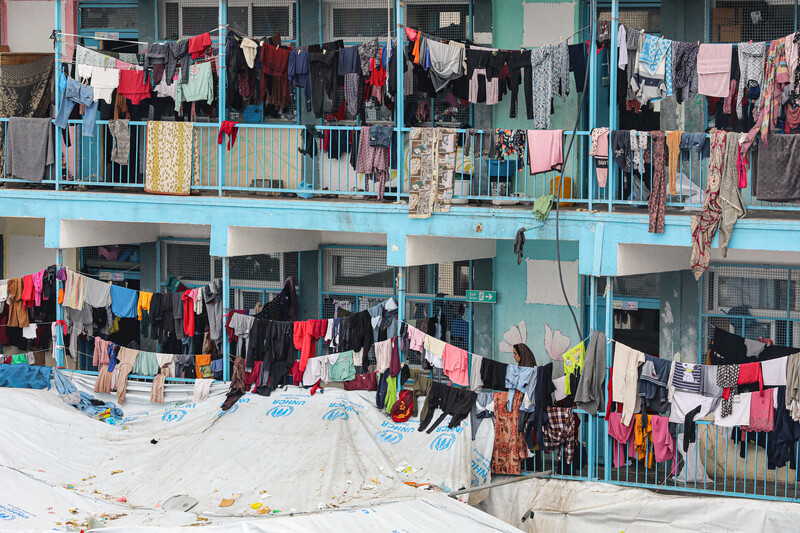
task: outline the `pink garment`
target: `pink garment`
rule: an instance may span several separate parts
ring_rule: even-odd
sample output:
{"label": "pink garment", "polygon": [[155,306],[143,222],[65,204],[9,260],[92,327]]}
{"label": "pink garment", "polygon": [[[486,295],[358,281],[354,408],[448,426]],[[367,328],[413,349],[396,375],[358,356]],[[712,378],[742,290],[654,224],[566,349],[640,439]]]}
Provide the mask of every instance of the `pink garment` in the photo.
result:
{"label": "pink garment", "polygon": [[738,153],[737,162],[738,184],[738,188],[747,188],[747,170],[749,163],[749,152],[743,152],[740,146]]}
{"label": "pink garment", "polygon": [[606,187],[607,183],[608,170],[609,140],[609,133],[608,128],[598,128],[592,131],[592,143],[589,155],[595,157],[595,162],[598,185],[600,187]]}
{"label": "pink garment", "polygon": [[622,423],[621,413],[612,412],[608,414],[609,435],[613,438],[613,463],[615,468],[618,468],[626,462],[625,458],[626,454],[622,451],[622,446],[630,443],[630,447],[632,450],[634,436],[633,427],[633,423],[627,426]]}
{"label": "pink garment", "polygon": [[723,104],[723,113],[727,114],[731,114],[732,104],[735,101],[737,93],[737,80],[733,78],[730,82],[730,91],[726,98],[724,99]]}
{"label": "pink garment", "polygon": [[95,337],[95,343],[93,357],[93,366],[98,367],[101,365],[109,363],[109,357],[108,352],[110,341],[104,340],[99,337]]}
{"label": "pink garment", "polygon": [[418,329],[412,326],[408,327],[409,342],[409,346],[411,350],[418,351],[422,351],[426,335],[425,333]]}
{"label": "pink garment", "polygon": [[40,306],[42,301],[43,281],[45,270],[43,270],[32,275],[32,279],[34,291],[34,298],[35,306]]}
{"label": "pink garment", "polygon": [[445,373],[453,383],[462,386],[469,386],[469,372],[468,353],[464,350],[446,343],[443,353],[443,368]]}
{"label": "pink garment", "polygon": [[563,130],[527,130],[528,154],[528,162],[531,175],[556,170],[560,171],[563,160]]}
{"label": "pink garment", "polygon": [[123,69],[127,70],[132,68],[133,66],[132,64],[116,59],[115,62],[115,68],[119,69]]}
{"label": "pink garment", "polygon": [[673,438],[669,431],[669,417],[653,415],[651,417],[652,437],[654,448],[655,461],[658,463],[666,461],[674,458],[675,450],[675,443]]}
{"label": "pink garment", "polygon": [[730,89],[732,44],[701,44],[697,56],[698,91],[701,95],[723,98],[727,97]]}
{"label": "pink garment", "polygon": [[760,394],[751,394],[750,419],[750,425],[742,428],[742,432],[751,431],[770,432],[774,430],[774,426],[775,404],[774,406],[775,393],[774,389],[766,389]]}

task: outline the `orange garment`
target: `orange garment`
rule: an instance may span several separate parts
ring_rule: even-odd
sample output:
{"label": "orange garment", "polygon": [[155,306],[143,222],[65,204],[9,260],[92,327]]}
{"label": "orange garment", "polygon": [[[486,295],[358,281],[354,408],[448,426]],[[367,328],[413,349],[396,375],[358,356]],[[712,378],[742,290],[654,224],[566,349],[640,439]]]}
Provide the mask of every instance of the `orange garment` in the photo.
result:
{"label": "orange garment", "polygon": [[301,352],[299,367],[301,371],[305,370],[309,358],[314,356],[315,352],[315,341],[320,337],[324,336],[327,328],[327,320],[320,320],[312,319],[310,320],[294,322],[293,337],[295,348]]}
{"label": "orange garment", "polygon": [[58,292],[58,298],[57,300],[59,305],[63,304],[64,296],[64,289],[59,289]]}
{"label": "orange garment", "polygon": [[138,319],[140,322],[143,318],[142,311],[146,311],[149,312],[153,293],[143,291],[139,291],[139,296],[137,309],[138,315]]}
{"label": "orange garment", "polygon": [[668,148],[669,188],[669,195],[677,195],[676,178],[677,171],[680,164],[680,142],[683,131],[670,131],[666,133],[666,144]]}
{"label": "orange garment", "polygon": [[7,297],[7,302],[9,306],[9,313],[7,327],[27,327],[30,323],[28,313],[25,307],[25,304],[22,298],[23,294],[23,282],[22,278],[16,278],[8,280]]}
{"label": "orange garment", "polygon": [[654,458],[654,444],[652,440],[652,430],[651,417],[645,414],[646,425],[643,426],[643,415],[635,414],[634,431],[634,441],[635,439],[634,449],[636,453],[636,457],[641,461],[647,454],[647,460],[646,464],[647,468],[653,468]]}
{"label": "orange garment", "polygon": [[[195,356],[196,372],[196,376],[198,379],[203,378],[208,378],[212,377],[212,374],[210,366],[211,364],[211,354],[201,354]],[[207,367],[204,374],[202,367]]]}
{"label": "orange garment", "polygon": [[420,54],[420,50],[421,32],[417,32],[415,43],[412,53],[413,57],[413,64],[420,64],[419,58]]}

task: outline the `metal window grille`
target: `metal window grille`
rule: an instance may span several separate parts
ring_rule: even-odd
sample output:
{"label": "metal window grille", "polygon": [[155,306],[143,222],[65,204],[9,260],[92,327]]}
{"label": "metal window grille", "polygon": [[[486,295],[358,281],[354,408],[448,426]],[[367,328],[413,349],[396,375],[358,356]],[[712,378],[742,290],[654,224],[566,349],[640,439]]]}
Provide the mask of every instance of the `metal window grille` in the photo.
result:
{"label": "metal window grille", "polygon": [[[619,22],[627,26],[653,34],[657,34],[661,33],[661,19],[660,21],[661,12],[660,8],[645,8],[627,9],[619,8]],[[598,14],[598,20],[612,20],[612,14],[610,9],[599,9]]]}
{"label": "metal window grille", "polygon": [[111,28],[123,30],[136,30],[138,27],[138,9],[134,7],[107,7],[81,6],[80,11],[80,23],[81,29],[107,28]]}
{"label": "metal window grille", "polygon": [[[386,250],[382,248],[331,247],[321,248],[321,272],[320,319],[335,318],[337,308],[342,307],[347,311],[355,312],[367,309],[397,295],[395,284],[397,269],[386,264]],[[445,322],[445,341],[466,350],[471,348],[471,320],[469,304],[465,300],[472,273],[470,261],[462,261],[411,267],[407,268],[405,318],[410,321],[441,314]],[[412,366],[420,365],[420,353],[408,352],[405,361]],[[369,353],[369,361],[374,364],[374,354]]]}
{"label": "metal window grille", "polygon": [[[228,25],[234,29],[256,38],[267,37],[279,32],[284,42],[295,42],[297,38],[297,0],[229,0],[227,11]],[[159,5],[160,35],[169,40],[192,37],[199,34],[217,30],[219,23],[218,1],[210,0],[186,0],[168,1],[160,0]]]}
{"label": "metal window grille", "polygon": [[[239,309],[252,309],[258,303],[265,304],[282,290],[284,280],[290,276],[294,278],[295,286],[299,286],[299,254],[295,252],[280,254],[258,254],[229,258],[230,271],[231,307]],[[211,257],[209,243],[200,241],[185,241],[173,239],[163,239],[159,244],[160,282],[162,287],[166,287],[170,274],[187,286],[200,286],[222,276],[222,258]]]}
{"label": "metal window grille", "polygon": [[703,280],[703,306],[701,314],[701,346],[707,346],[713,338],[714,329],[719,328],[749,339],[771,339],[776,345],[800,347],[800,306],[796,293],[800,285],[800,271],[793,268],[778,268],[719,266],[710,268]]}
{"label": "metal window grille", "polygon": [[796,0],[789,0],[777,2],[753,1],[726,1],[712,0],[710,12],[709,29],[709,38],[710,42],[731,43],[747,41],[769,41],[783,37],[794,32],[796,28]]}
{"label": "metal window grille", "polygon": [[[323,41],[341,39],[347,44],[359,43],[367,39],[376,37],[384,44],[394,29],[394,8],[379,0],[369,0],[365,2],[357,2],[353,0],[323,0],[322,10],[323,16]],[[418,0],[413,0],[405,5],[404,18],[407,26],[444,39],[466,40],[470,38],[470,1],[453,0],[432,4]],[[444,90],[429,101],[431,108],[431,116],[424,125],[440,125],[444,124],[457,125],[470,122],[470,106],[453,106],[446,98],[448,91]],[[382,106],[378,108],[367,105],[367,121],[372,122],[391,119],[391,114]],[[406,106],[412,109],[420,105],[419,88],[415,77],[414,86],[414,94],[406,97]]]}
{"label": "metal window grille", "polygon": [[138,276],[140,269],[140,259],[139,250],[140,248],[138,244],[127,244],[129,245],[109,246],[101,247],[105,250],[102,254],[99,246],[81,248],[81,272],[88,275],[106,277],[100,272],[116,272],[126,274],[131,277]]}
{"label": "metal window grille", "polygon": [[[647,274],[627,276],[621,276],[613,278],[613,293],[615,298],[621,297],[652,298],[656,299],[660,298],[660,275],[656,273],[654,274]],[[601,296],[605,295],[606,278],[598,278],[596,284],[596,295]]]}

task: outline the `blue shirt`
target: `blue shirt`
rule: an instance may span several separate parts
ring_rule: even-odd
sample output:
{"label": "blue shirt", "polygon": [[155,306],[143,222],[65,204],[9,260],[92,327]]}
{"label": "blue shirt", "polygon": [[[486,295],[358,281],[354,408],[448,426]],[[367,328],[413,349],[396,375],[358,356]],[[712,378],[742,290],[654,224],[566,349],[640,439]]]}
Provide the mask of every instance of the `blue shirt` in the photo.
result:
{"label": "blue shirt", "polygon": [[114,285],[111,285],[111,298],[112,302],[111,307],[113,314],[122,318],[137,318],[137,311],[139,292],[137,291]]}
{"label": "blue shirt", "polygon": [[532,374],[536,371],[536,367],[521,367],[517,365],[508,364],[506,372],[505,385],[508,389],[507,411],[511,412],[513,401],[516,389],[524,393],[528,393],[528,385],[531,380]]}

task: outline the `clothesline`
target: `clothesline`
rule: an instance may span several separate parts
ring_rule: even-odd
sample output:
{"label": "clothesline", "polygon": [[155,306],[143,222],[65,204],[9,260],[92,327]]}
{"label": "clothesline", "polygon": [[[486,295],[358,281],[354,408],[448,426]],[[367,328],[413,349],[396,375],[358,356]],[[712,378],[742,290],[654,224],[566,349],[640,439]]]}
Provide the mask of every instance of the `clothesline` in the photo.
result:
{"label": "clothesline", "polygon": [[[110,66],[96,67],[108,70],[114,69],[123,71],[128,70],[144,70],[140,65],[136,65],[132,63],[127,64],[134,68],[126,68],[114,66]],[[210,57],[198,60],[193,60],[189,67],[203,63],[215,61],[219,61],[220,55],[215,55]],[[79,64],[75,59],[67,61],[60,61],[60,65],[77,65]],[[120,59],[119,61],[126,63],[128,63]],[[85,65],[87,63],[79,63]]]}

